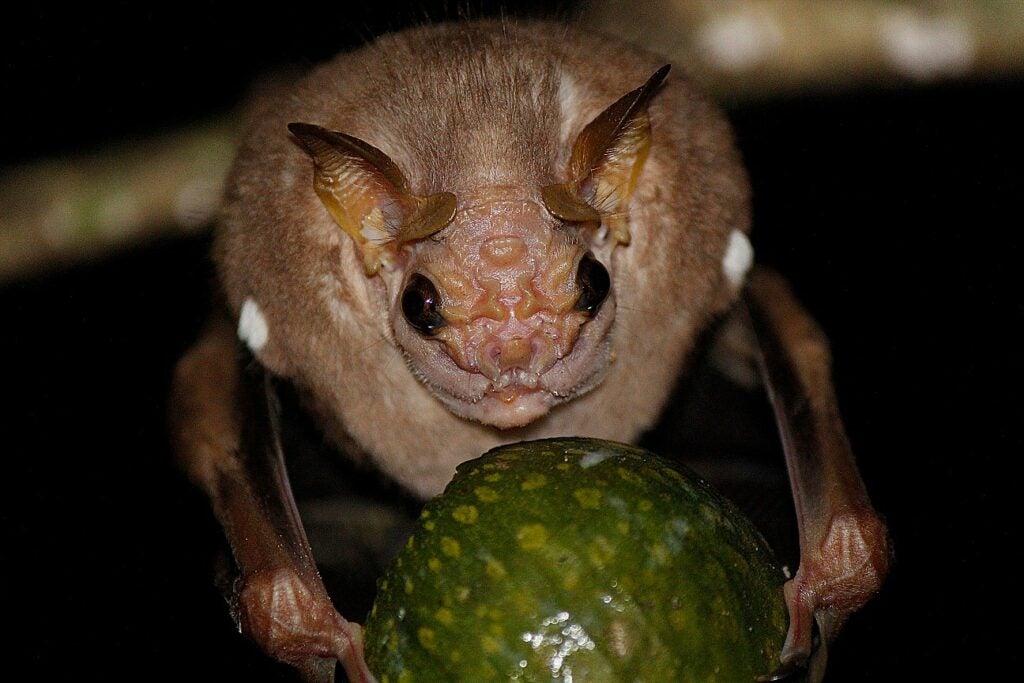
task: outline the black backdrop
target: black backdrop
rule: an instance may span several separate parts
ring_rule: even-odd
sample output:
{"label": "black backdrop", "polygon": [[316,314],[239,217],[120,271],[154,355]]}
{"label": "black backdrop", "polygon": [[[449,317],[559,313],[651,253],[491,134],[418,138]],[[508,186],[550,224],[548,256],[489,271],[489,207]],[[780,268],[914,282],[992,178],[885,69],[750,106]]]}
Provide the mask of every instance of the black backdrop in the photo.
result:
{"label": "black backdrop", "polygon": [[[1021,451],[1017,383],[1020,379],[1020,284],[1021,106],[1024,82],[1005,79],[918,87],[878,88],[743,104],[729,110],[755,186],[755,246],[759,259],[783,270],[832,338],[837,386],[849,431],[874,502],[889,521],[896,548],[895,570],[881,595],[850,622],[833,655],[831,681],[886,681],[917,674],[933,680],[984,680],[1002,667],[1019,670],[1019,485],[1010,468]],[[235,634],[209,573],[218,538],[203,500],[171,466],[162,417],[170,369],[203,322],[210,278],[205,237],[168,240],[88,264],[21,279],[0,287],[0,457],[0,603],[6,626],[0,649],[7,668],[29,668],[37,680],[192,678],[203,680],[289,680],[287,670],[270,665]],[[248,6],[231,13],[177,3],[70,10],[25,7],[3,29],[1,162],[8,164],[135,139],[231,108],[258,74],[282,64],[310,64],[386,28],[461,12],[437,2],[397,11]],[[496,11],[496,4],[471,2],[475,13]]]}

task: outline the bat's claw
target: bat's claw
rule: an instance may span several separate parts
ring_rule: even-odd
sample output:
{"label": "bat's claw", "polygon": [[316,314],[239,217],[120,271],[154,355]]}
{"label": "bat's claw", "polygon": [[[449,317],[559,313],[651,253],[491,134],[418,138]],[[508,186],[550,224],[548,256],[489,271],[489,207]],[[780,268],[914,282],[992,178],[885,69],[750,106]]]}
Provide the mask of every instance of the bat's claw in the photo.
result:
{"label": "bat's claw", "polygon": [[783,653],[782,664],[770,673],[755,678],[756,683],[775,683],[779,682],[794,683],[817,683],[823,677],[827,655],[827,648],[826,641],[822,639],[818,621],[815,619],[811,639],[811,644],[809,652]]}
{"label": "bat's claw", "polygon": [[806,660],[800,659],[794,659],[781,665],[769,674],[758,676],[754,679],[758,683],[772,683],[782,681],[793,683],[803,680],[807,672],[807,664]]}

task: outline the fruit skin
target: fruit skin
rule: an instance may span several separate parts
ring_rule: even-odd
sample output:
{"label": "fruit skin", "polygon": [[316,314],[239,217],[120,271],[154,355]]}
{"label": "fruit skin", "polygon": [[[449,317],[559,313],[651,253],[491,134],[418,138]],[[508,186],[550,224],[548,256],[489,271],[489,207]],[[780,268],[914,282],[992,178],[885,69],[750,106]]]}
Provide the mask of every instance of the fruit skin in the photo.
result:
{"label": "fruit skin", "polygon": [[365,627],[367,661],[382,683],[425,681],[544,681],[749,682],[775,668],[788,623],[782,593],[783,576],[763,538],[740,512],[688,469],[639,448],[597,439],[556,438],[502,446],[463,464],[443,494],[427,504],[408,543],[378,585],[378,596]]}

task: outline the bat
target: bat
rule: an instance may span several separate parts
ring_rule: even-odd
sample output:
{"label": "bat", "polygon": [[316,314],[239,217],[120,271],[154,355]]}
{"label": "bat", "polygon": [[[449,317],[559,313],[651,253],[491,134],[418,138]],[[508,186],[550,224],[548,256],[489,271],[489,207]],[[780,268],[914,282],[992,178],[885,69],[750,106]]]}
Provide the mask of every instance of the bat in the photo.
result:
{"label": "bat", "polygon": [[[309,680],[333,680],[336,659],[352,681],[373,681],[362,657],[361,628],[336,612],[321,582],[289,489],[279,443],[258,424],[275,424],[275,408],[267,377],[289,380],[343,457],[370,464],[411,493],[424,499],[441,492],[459,463],[502,443],[567,434],[631,442],[656,421],[700,334],[721,318],[732,317],[756,340],[757,357],[782,436],[798,520],[801,565],[784,587],[791,623],[775,680],[812,664],[820,677],[824,647],[814,648],[815,623],[825,644],[881,586],[890,558],[888,535],[860,480],[831,387],[828,342],[779,275],[751,264],[749,185],[728,124],[719,109],[688,80],[657,57],[603,36],[545,22],[476,21],[425,26],[388,35],[312,70],[298,82],[251,105],[248,128],[230,175],[213,247],[223,305],[175,370],[171,419],[176,451],[185,471],[208,495],[240,569],[236,600],[238,625],[270,655],[295,666]],[[240,339],[256,364],[238,352]]]}

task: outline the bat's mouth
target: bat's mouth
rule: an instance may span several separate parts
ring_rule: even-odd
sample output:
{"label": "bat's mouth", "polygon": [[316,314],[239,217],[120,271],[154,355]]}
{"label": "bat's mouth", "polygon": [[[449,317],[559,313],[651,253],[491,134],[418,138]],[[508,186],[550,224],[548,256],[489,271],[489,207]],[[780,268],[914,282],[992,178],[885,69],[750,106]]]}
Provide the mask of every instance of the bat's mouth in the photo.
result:
{"label": "bat's mouth", "polygon": [[613,308],[584,325],[569,352],[539,364],[524,363],[520,366],[507,368],[485,367],[464,368],[455,363],[444,353],[449,371],[442,374],[449,381],[432,384],[435,395],[456,415],[501,429],[523,427],[543,417],[557,406],[583,394],[598,385],[603,378],[610,362],[611,348],[607,333],[613,314]]}
{"label": "bat's mouth", "polygon": [[496,393],[502,396],[508,396],[510,401],[518,394],[537,390],[540,382],[541,373],[533,369],[527,368],[513,368],[500,374],[498,378],[492,381],[487,393]]}

